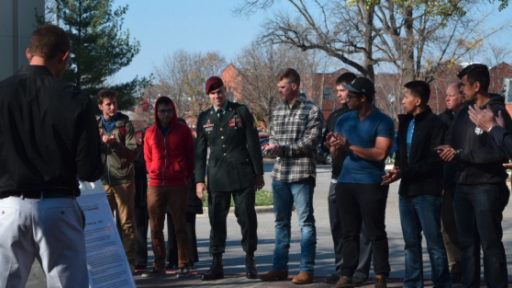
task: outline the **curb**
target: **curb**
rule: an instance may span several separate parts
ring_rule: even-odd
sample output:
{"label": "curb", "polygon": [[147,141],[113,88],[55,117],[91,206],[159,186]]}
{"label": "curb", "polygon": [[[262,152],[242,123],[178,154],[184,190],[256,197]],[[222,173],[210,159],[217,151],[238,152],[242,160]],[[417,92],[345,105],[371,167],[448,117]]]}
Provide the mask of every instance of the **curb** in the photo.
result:
{"label": "curb", "polygon": [[[274,206],[256,206],[255,208],[256,214],[262,214],[273,213],[274,211]],[[203,214],[199,214],[195,217],[199,217],[206,218],[208,217],[208,207],[203,207]],[[228,214],[228,216],[233,216],[234,214],[234,207],[230,207]]]}

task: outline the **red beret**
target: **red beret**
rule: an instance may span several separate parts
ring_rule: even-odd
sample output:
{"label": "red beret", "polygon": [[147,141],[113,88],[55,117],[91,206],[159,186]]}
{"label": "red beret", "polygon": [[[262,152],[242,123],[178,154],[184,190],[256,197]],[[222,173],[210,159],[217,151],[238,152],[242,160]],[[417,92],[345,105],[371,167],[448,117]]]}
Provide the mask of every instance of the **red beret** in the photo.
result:
{"label": "red beret", "polygon": [[212,76],[206,81],[205,90],[206,94],[208,94],[212,91],[218,89],[223,86],[224,86],[224,84],[221,78],[216,76]]}

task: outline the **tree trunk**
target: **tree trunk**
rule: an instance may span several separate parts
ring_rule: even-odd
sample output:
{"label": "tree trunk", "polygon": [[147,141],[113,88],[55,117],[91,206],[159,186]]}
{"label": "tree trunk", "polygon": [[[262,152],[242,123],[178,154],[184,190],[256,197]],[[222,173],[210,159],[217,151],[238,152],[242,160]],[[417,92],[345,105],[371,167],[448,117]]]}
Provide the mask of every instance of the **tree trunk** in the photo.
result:
{"label": "tree trunk", "polygon": [[404,26],[404,30],[406,35],[404,42],[400,47],[403,51],[397,51],[402,55],[403,63],[403,68],[402,75],[404,82],[404,84],[415,79],[415,61],[414,57],[415,39],[414,41],[415,35],[413,24],[413,7],[409,5],[405,5],[403,9]]}

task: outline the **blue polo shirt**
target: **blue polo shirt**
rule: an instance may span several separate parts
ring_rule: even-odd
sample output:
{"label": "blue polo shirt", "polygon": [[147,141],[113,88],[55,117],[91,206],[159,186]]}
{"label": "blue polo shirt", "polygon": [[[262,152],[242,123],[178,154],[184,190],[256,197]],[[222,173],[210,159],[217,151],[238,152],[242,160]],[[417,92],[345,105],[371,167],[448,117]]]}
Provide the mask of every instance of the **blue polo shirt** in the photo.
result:
{"label": "blue polo shirt", "polygon": [[[391,118],[376,109],[374,109],[370,114],[360,121],[359,120],[357,111],[352,111],[343,115],[338,120],[335,127],[335,132],[345,136],[352,145],[358,146],[364,148],[371,148],[375,147],[376,138],[379,137],[394,139],[394,124]],[[346,156],[342,171],[337,182],[371,184],[380,184],[382,181],[382,177],[385,173],[384,170],[385,166],[385,162],[369,161],[361,158],[350,151],[345,151]]]}

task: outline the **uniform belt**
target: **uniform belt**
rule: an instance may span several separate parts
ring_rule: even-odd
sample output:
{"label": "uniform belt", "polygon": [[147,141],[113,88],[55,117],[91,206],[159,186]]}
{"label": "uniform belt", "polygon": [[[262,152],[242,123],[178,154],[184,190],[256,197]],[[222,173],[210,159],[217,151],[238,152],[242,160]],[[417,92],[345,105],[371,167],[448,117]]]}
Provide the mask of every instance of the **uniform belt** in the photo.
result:
{"label": "uniform belt", "polygon": [[63,198],[76,199],[76,196],[65,192],[53,191],[15,191],[11,192],[5,192],[1,194],[0,199],[2,198],[13,197],[18,197],[32,199],[56,198]]}

